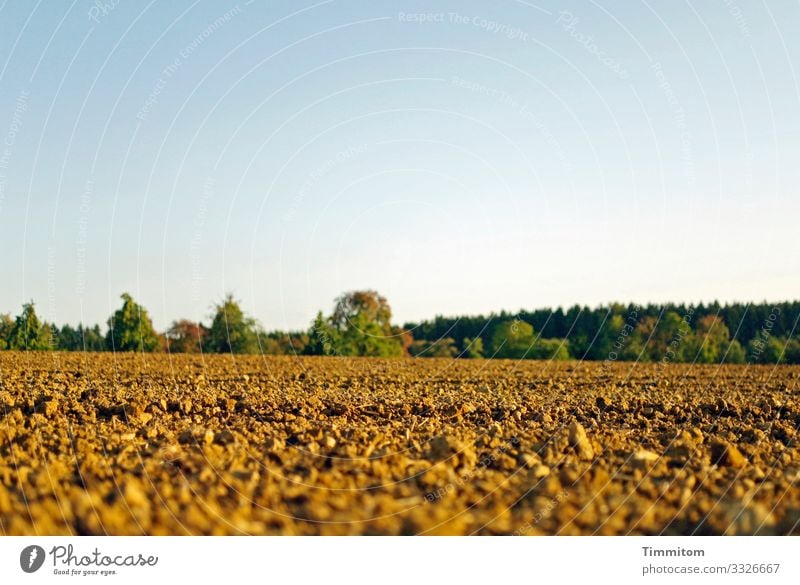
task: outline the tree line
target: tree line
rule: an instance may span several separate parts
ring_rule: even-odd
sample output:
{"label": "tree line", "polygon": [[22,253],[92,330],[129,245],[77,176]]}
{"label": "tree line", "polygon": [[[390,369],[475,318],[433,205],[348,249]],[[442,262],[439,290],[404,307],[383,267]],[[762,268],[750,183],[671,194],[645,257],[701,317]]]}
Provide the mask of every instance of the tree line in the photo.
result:
{"label": "tree line", "polygon": [[293,332],[267,331],[252,317],[246,314],[231,293],[213,307],[208,324],[183,319],[175,321],[161,334],[154,329],[147,311],[127,293],[122,295],[122,306],[108,318],[104,332],[99,325],[56,326],[38,318],[33,301],[23,305],[21,313],[14,318],[7,314],[0,315],[0,349],[82,351],[132,351],[147,352],[402,357],[486,358],[721,363],[800,363],[800,343],[795,334],[800,316],[800,302],[745,304],[613,304],[594,308],[575,306],[567,309],[503,312],[487,316],[445,317],[400,326],[392,324],[392,311],[386,299],[375,291],[353,291],[338,297],[329,316],[319,312],[307,331]]}

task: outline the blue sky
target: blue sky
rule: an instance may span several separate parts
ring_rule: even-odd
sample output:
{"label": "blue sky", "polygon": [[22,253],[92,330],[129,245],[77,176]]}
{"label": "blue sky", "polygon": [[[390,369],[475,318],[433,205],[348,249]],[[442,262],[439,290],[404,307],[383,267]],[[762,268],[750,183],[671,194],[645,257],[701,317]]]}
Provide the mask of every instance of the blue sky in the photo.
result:
{"label": "blue sky", "polygon": [[15,313],[31,297],[44,317],[55,322],[104,322],[127,290],[148,308],[158,328],[179,317],[205,318],[213,302],[231,290],[268,329],[302,328],[344,290],[373,287],[389,298],[398,323],[443,314],[472,314],[496,310],[620,301],[780,300],[799,296],[800,242],[797,237],[800,173],[800,7],[799,3],[653,2],[184,2],[40,2],[7,0],[0,6],[0,310]]}

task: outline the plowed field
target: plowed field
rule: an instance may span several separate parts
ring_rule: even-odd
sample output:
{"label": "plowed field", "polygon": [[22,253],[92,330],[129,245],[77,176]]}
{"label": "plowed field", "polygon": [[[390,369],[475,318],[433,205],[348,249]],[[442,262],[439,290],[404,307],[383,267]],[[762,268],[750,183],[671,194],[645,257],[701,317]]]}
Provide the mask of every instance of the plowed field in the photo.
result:
{"label": "plowed field", "polygon": [[0,530],[5,534],[641,534],[784,534],[800,532],[800,456],[796,430],[800,421],[800,367],[652,365],[484,360],[293,358],[167,355],[30,353],[1,352],[0,357]]}

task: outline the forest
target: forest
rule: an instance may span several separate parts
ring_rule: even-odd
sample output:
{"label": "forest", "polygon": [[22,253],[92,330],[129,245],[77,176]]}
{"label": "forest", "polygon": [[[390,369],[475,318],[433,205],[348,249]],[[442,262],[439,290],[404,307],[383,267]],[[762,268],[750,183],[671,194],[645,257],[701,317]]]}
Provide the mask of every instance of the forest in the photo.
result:
{"label": "forest", "polygon": [[256,319],[246,313],[231,293],[214,305],[208,323],[180,319],[172,322],[166,331],[156,332],[147,310],[126,293],[121,296],[122,306],[107,319],[105,331],[98,325],[57,325],[38,318],[33,301],[24,304],[19,315],[0,314],[0,349],[51,351],[114,351],[288,355],[310,355],[478,359],[485,358],[654,362],[800,364],[800,342],[795,335],[800,313],[800,302],[708,304],[612,304],[595,307],[546,308],[475,316],[439,317],[417,323],[392,324],[392,311],[386,298],[371,290],[346,292],[336,299],[330,315],[319,312],[306,331],[288,332],[266,330]]}

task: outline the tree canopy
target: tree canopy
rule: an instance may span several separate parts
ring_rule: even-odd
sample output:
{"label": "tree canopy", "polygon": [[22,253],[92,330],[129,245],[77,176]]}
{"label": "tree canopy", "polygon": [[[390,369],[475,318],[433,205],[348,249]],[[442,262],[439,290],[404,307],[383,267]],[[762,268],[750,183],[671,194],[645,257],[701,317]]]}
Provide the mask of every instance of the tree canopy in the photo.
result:
{"label": "tree canopy", "polygon": [[391,326],[391,310],[386,299],[373,290],[347,292],[336,299],[333,312],[327,319],[319,312],[309,331],[312,352],[327,355],[352,356],[395,357],[404,355],[403,332]]}
{"label": "tree canopy", "polygon": [[165,334],[167,350],[174,353],[202,353],[204,345],[207,341],[209,330],[201,323],[196,323],[186,319],[182,319],[173,322]]}
{"label": "tree canopy", "polygon": [[212,322],[207,335],[209,351],[218,353],[251,354],[259,352],[259,343],[258,326],[256,320],[246,314],[230,292],[223,300],[215,306]]}
{"label": "tree canopy", "polygon": [[159,337],[146,310],[134,301],[130,294],[124,292],[121,296],[124,304],[108,320],[108,332],[106,336],[106,343],[109,350],[118,351],[129,351],[152,352],[159,348]]}

